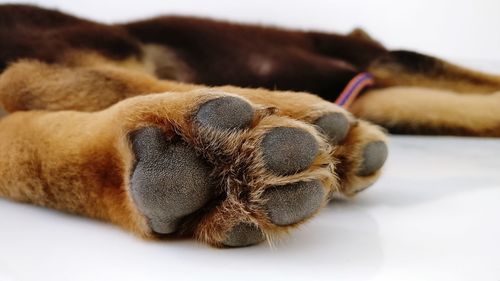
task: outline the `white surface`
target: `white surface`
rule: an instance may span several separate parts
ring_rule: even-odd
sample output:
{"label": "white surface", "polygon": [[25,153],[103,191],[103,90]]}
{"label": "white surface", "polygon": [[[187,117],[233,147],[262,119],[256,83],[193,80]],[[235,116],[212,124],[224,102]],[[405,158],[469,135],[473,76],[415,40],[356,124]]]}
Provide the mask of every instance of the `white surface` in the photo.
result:
{"label": "white surface", "polygon": [[[61,9],[84,17],[106,22],[124,21],[164,14],[182,14],[206,16],[243,22],[272,24],[298,28],[345,32],[359,26],[363,27],[391,48],[405,48],[424,52],[446,58],[459,58],[487,60],[500,60],[500,15],[500,1],[496,0],[375,0],[252,0],[143,0],[139,1],[107,0],[23,0],[27,3],[35,3],[48,7]],[[12,2],[12,0],[0,0],[0,2]]]}
{"label": "white surface", "polygon": [[500,141],[492,139],[407,137],[393,137],[385,174],[377,184],[350,202],[337,202],[326,208],[317,218],[271,248],[266,244],[247,248],[219,250],[190,241],[145,242],[111,225],[31,206],[0,200],[0,280],[34,280],[38,281],[81,280],[346,280],[500,280],[500,172]]}

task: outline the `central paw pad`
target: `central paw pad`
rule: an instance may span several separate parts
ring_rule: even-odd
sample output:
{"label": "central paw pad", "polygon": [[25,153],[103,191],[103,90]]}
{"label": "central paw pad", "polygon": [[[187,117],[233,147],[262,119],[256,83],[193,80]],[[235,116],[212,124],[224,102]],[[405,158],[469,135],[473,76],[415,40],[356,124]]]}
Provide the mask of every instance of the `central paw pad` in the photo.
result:
{"label": "central paw pad", "polygon": [[140,210],[149,218],[152,229],[157,233],[166,234],[176,231],[179,220],[199,209],[209,201],[214,194],[214,187],[209,178],[211,168],[192,148],[181,142],[169,142],[160,128],[148,127],[133,133],[133,149],[136,155],[136,165],[131,180],[131,190],[133,198]]}

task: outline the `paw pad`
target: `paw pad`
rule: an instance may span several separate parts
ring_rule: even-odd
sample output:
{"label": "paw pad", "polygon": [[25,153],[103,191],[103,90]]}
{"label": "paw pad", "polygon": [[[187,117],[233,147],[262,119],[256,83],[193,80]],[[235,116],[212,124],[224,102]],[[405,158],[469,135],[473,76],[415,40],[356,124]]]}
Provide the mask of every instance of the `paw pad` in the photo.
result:
{"label": "paw pad", "polygon": [[[323,204],[326,192],[324,184],[330,181],[331,172],[325,165],[329,156],[329,146],[323,142],[312,126],[281,116],[259,114],[254,112],[254,106],[243,99],[227,95],[202,102],[194,113],[189,105],[180,120],[164,120],[173,123],[175,129],[167,128],[167,133],[161,128],[151,126],[134,131],[130,136],[135,161],[130,180],[130,194],[139,212],[146,218],[153,233],[159,234],[190,233],[209,243],[234,247],[249,246],[265,240],[264,232],[274,232],[277,228],[301,223],[313,215]],[[196,101],[207,100],[201,95]]]}
{"label": "paw pad", "polygon": [[256,226],[252,224],[246,223],[240,223],[229,230],[223,243],[225,246],[234,247],[243,247],[253,245],[261,242],[265,240],[265,237],[260,229]]}
{"label": "paw pad", "polygon": [[327,137],[331,144],[337,144],[344,140],[348,133],[349,129],[349,120],[343,114],[339,113],[331,113],[318,118],[314,123],[326,137]]}
{"label": "paw pad", "polygon": [[271,171],[281,175],[290,175],[307,169],[312,163],[319,151],[319,146],[315,138],[308,132],[298,128],[278,127],[273,129],[265,135],[262,141],[262,147],[264,160],[267,168]]}
{"label": "paw pad", "polygon": [[243,129],[249,126],[253,119],[254,112],[252,106],[244,100],[234,97],[228,96],[226,97],[217,98],[207,102],[200,107],[195,117],[196,121],[201,125],[219,129]]}
{"label": "paw pad", "polygon": [[168,234],[176,231],[178,220],[204,206],[212,198],[214,191],[214,187],[210,181],[210,166],[189,146],[180,142],[169,142],[160,128],[149,127],[137,131],[132,134],[132,146],[136,156],[136,166],[131,177],[131,191],[133,199],[138,207],[149,220],[152,228],[156,232],[162,234]]}
{"label": "paw pad", "polygon": [[323,187],[319,181],[310,181],[308,182],[301,182],[280,186],[271,187],[264,192],[263,198],[267,200],[266,206],[270,220],[277,225],[284,226],[296,223],[301,221],[315,213],[320,208],[322,204],[325,192]]}
{"label": "paw pad", "polygon": [[388,149],[386,144],[382,141],[373,141],[375,142],[368,143],[365,147],[363,151],[363,161],[361,165],[358,170],[357,175],[362,176],[368,176],[379,170],[384,164],[387,158],[388,153]]}

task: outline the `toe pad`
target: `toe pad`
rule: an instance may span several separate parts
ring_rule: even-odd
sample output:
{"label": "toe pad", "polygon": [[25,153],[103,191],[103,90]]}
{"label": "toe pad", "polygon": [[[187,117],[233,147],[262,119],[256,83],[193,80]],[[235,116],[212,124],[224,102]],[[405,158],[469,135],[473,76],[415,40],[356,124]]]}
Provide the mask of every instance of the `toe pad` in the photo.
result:
{"label": "toe pad", "polygon": [[299,222],[315,213],[321,206],[323,201],[325,191],[321,183],[317,181],[302,182],[281,186],[272,187],[265,191],[263,197],[267,200],[266,205],[270,219],[274,224],[282,226],[293,224]]}
{"label": "toe pad", "polygon": [[349,122],[347,118],[343,114],[339,113],[331,113],[321,117],[316,120],[315,125],[319,127],[321,132],[326,136],[327,136],[331,144],[336,144],[344,140],[347,135],[349,128]]}
{"label": "toe pad", "polygon": [[226,238],[223,242],[224,245],[231,247],[241,247],[253,245],[261,242],[265,240],[265,237],[261,231],[257,226],[246,223],[240,223],[235,226],[226,234]]}
{"label": "toe pad", "polygon": [[312,135],[306,131],[297,128],[279,127],[271,130],[264,138],[262,142],[262,147],[264,160],[268,169],[280,175],[290,175],[307,169],[312,163],[318,153],[319,147],[318,143]]}
{"label": "toe pad", "polygon": [[228,96],[211,100],[203,104],[199,109],[195,117],[197,122],[202,125],[220,129],[243,129],[249,126],[253,119],[253,109],[249,103],[239,98]]}
{"label": "toe pad", "polygon": [[382,141],[375,141],[366,145],[363,152],[363,161],[358,171],[357,175],[362,176],[368,176],[374,173],[380,169],[384,164],[387,158],[388,154],[388,149],[386,144]]}

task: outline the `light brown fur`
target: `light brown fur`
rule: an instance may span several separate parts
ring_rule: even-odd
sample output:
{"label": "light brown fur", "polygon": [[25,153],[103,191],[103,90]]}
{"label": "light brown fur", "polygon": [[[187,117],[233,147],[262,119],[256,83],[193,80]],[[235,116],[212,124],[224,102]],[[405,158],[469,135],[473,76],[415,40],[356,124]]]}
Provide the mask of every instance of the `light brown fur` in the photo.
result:
{"label": "light brown fur", "polygon": [[477,71],[471,70],[443,61],[437,60],[438,66],[434,76],[426,72],[420,73],[417,71],[410,71],[406,69],[399,64],[386,63],[375,63],[367,70],[375,76],[378,88],[397,86],[402,86],[424,88],[447,90],[453,91],[457,93],[471,94],[490,93],[500,90],[500,76],[492,75]]}
{"label": "light brown fur", "polygon": [[[500,136],[496,111],[500,78],[461,68],[437,59],[410,52],[389,51],[362,30],[356,30],[346,36],[309,32],[297,32],[175,17],[114,26],[93,23],[56,12],[30,7],[8,5],[1,10],[7,19],[1,38],[14,38],[7,42],[0,80],[0,101],[11,114],[0,120],[0,178],[0,196],[112,222],[144,237],[159,237],[133,201],[130,189],[131,173],[137,160],[131,148],[130,137],[135,130],[151,126],[161,128],[167,137],[178,137],[215,164],[222,155],[231,155],[233,161],[213,168],[221,183],[219,187],[227,198],[195,212],[184,221],[179,234],[189,235],[216,246],[222,246],[227,233],[237,224],[245,222],[255,226],[271,240],[276,235],[287,232],[304,220],[285,226],[273,225],[264,208],[263,192],[270,185],[281,185],[303,181],[320,180],[326,192],[322,204],[331,196],[342,195],[351,196],[372,184],[380,176],[380,169],[364,176],[357,175],[364,160],[364,150],[369,143],[387,141],[380,128],[354,117],[361,116],[390,128],[419,132],[454,133],[487,136]],[[266,171],[259,145],[264,135],[277,126],[299,128],[312,135],[320,147],[318,155],[306,170],[288,176],[276,176]],[[195,128],[193,118],[200,105],[211,99],[231,95],[248,101],[256,112],[251,129],[238,133]],[[312,91],[326,98],[334,97],[353,76],[362,71],[372,71],[379,89],[370,90],[352,105],[352,114],[312,94],[221,86],[217,87],[178,83],[183,82],[270,87],[277,80],[282,88]],[[349,124],[348,136],[337,144],[310,126],[320,117],[331,113],[341,114]],[[239,195],[248,191],[248,201],[240,200]],[[17,52],[17,45],[26,47],[26,53]],[[250,170],[243,177],[233,171]],[[163,27],[174,35],[166,37]],[[188,37],[175,36],[179,31]],[[156,78],[172,79],[176,82]]]}
{"label": "light brown fur", "polygon": [[[139,128],[154,125],[163,128],[167,135],[180,135],[187,140],[196,140],[190,134],[192,123],[186,116],[186,112],[194,112],[198,105],[207,100],[220,96],[220,91],[199,90],[187,93],[164,93],[127,99],[104,110],[90,113],[71,111],[38,111],[16,112],[0,121],[0,137],[5,140],[0,147],[3,156],[0,171],[0,195],[18,201],[35,204],[112,222],[146,238],[154,236],[144,217],[138,212],[128,193],[130,173],[134,161],[128,141],[128,135]],[[262,136],[267,129],[277,126],[289,126],[300,127],[314,135],[318,141],[326,145],[311,167],[307,171],[284,178],[273,175],[265,170],[257,152],[255,166],[250,169],[256,172],[253,195],[257,201],[264,185],[275,185],[311,179],[321,179],[329,194],[336,185],[330,166],[329,148],[313,128],[298,121],[260,114],[259,129],[250,133],[218,135],[209,131],[201,133],[220,140],[216,143],[225,142],[228,149],[233,151],[240,142],[234,138],[247,139],[256,134]],[[263,210],[242,206],[238,200],[230,198],[202,218],[196,226],[187,226],[186,231],[193,231],[196,237],[210,244],[220,246],[226,232],[238,222],[246,221],[256,224],[271,237],[292,227],[278,227],[268,222]],[[260,139],[256,138],[246,144],[248,152],[242,155],[255,154]],[[237,160],[230,165],[239,165]],[[21,126],[24,130],[15,130]]]}
{"label": "light brown fur", "polygon": [[[442,133],[477,136],[500,137],[500,116],[498,112],[500,105],[500,92],[487,94],[459,94],[455,91],[415,87],[393,87],[384,89],[370,91],[361,97],[352,105],[351,110],[358,117],[373,121],[407,133],[426,131],[430,134],[438,134]],[[375,111],[366,109],[376,106],[379,110]]]}
{"label": "light brown fur", "polygon": [[110,112],[88,113],[67,111],[55,112],[32,111],[14,113],[0,120],[0,131],[2,158],[0,167],[0,195],[18,201],[40,205],[94,218],[108,220],[134,231],[143,233],[144,224],[125,201],[127,197],[123,189],[125,183],[122,175],[125,171],[113,145],[116,140],[118,128],[109,122],[115,122],[109,118]]}
{"label": "light brown fur", "polygon": [[[193,146],[206,147],[212,143],[196,144],[196,140],[189,133],[192,122],[184,117],[187,112],[192,112],[208,97],[213,98],[222,93],[230,93],[247,99],[258,108],[261,132],[255,131],[251,134],[263,135],[266,129],[279,125],[300,127],[317,137],[319,143],[327,144],[311,126],[304,126],[302,122],[269,115],[273,113],[312,123],[317,117],[330,112],[344,113],[350,120],[353,133],[340,146],[324,148],[325,154],[321,154],[308,171],[284,178],[271,175],[262,168],[263,160],[258,160],[251,170],[258,174],[251,186],[255,187],[253,196],[258,204],[263,185],[279,185],[308,179],[321,178],[329,196],[340,193],[350,196],[374,182],[379,175],[379,171],[368,177],[356,177],[355,172],[359,163],[361,145],[373,140],[385,140],[384,136],[374,127],[363,122],[359,124],[348,112],[313,95],[305,93],[274,92],[262,89],[244,89],[230,86],[212,88],[157,80],[147,74],[106,66],[69,67],[26,61],[11,66],[0,78],[0,99],[12,113],[0,121],[1,138],[10,141],[2,143],[0,150],[6,152],[5,163],[1,171],[4,182],[0,182],[0,195],[19,201],[41,205],[112,222],[145,237],[155,237],[145,219],[135,207],[128,192],[130,173],[134,160],[127,137],[130,133],[140,128],[153,125],[163,128],[167,135],[180,134],[185,140],[194,140]],[[263,210],[242,206],[240,201],[229,199],[195,221],[186,221],[183,233],[196,236],[201,241],[220,246],[226,232],[239,222],[246,222],[258,225],[269,239],[294,227],[277,227],[268,221]],[[212,144],[226,143],[226,147],[238,145],[247,135],[223,135],[207,131],[207,139],[219,139]],[[248,144],[248,156],[259,152],[255,148],[260,141],[257,137]],[[40,111],[70,109],[80,111]],[[17,132],[14,128],[22,126],[23,130]],[[230,165],[237,165],[242,160],[237,160]],[[108,99],[101,99],[100,95],[105,95]],[[53,82],[44,82],[43,78]]]}
{"label": "light brown fur", "polygon": [[[109,66],[75,67],[67,67],[57,66],[36,62],[25,61],[12,65],[0,78],[0,99],[9,111],[41,109],[55,110],[68,109],[84,111],[93,111],[103,109],[121,100],[132,96],[163,92],[185,92],[204,88],[203,86],[186,84],[164,80],[158,80],[145,74]],[[264,89],[248,89],[231,86],[212,87],[212,89],[233,93],[246,98],[256,104],[278,108],[278,114],[311,123],[318,117],[327,113],[337,112],[341,113],[347,117],[352,126],[356,126],[357,120],[347,111],[314,95],[306,93],[272,91]],[[356,147],[358,142],[366,143],[370,140],[367,136],[374,133],[382,140],[386,140],[382,133],[376,133],[381,130],[373,125],[364,122],[359,134],[342,144],[345,148],[341,154],[345,156],[346,162],[354,163],[353,168],[360,163],[353,158],[359,157],[360,150],[348,151]],[[370,177],[359,178],[347,173],[341,179],[340,192],[352,195],[354,191],[372,184],[378,178],[379,172]],[[43,82],[42,77],[56,81],[52,83]],[[337,154],[332,155],[332,159],[337,159],[341,155]]]}

